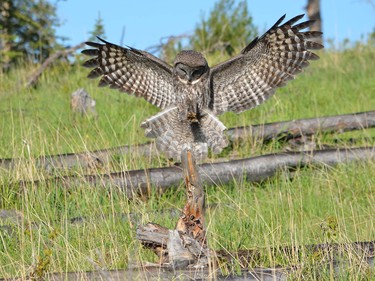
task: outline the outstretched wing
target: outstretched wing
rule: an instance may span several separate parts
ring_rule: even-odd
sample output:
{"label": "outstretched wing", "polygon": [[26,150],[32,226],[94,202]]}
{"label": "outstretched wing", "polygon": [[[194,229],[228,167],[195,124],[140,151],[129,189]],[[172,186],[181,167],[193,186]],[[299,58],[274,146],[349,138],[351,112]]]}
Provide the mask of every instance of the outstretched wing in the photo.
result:
{"label": "outstretched wing", "polygon": [[322,49],[324,47],[320,44],[309,40],[319,38],[323,33],[315,31],[299,32],[311,25],[314,21],[308,21],[293,25],[305,15],[297,16],[280,26],[278,25],[284,20],[285,14],[264,35],[259,38],[255,38],[251,43],[242,50],[241,54],[212,68],[211,72],[210,83],[212,95],[211,106],[216,114],[220,114],[228,111],[241,112],[259,105],[271,96],[277,88],[285,85],[287,81],[294,79],[295,75],[301,72],[303,68],[309,65],[309,60],[315,60],[320,57],[308,50]]}
{"label": "outstretched wing", "polygon": [[152,104],[157,106],[162,109],[173,103],[175,99],[172,82],[172,67],[165,62],[144,51],[142,51],[132,48],[124,48],[103,40],[98,37],[104,44],[92,42],[86,42],[87,45],[95,48],[93,49],[87,49],[82,51],[82,53],[94,57],[83,64],[85,67],[94,68],[88,75],[89,78],[94,78],[101,77],[99,86],[108,86],[111,88],[119,89],[120,91],[135,95],[144,98]]}

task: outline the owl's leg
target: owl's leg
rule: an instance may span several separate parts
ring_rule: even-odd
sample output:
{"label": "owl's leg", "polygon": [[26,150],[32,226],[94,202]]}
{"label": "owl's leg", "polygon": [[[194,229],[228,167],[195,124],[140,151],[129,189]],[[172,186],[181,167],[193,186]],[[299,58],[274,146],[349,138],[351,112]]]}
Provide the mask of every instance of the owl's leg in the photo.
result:
{"label": "owl's leg", "polygon": [[191,123],[199,123],[199,118],[195,112],[190,111],[187,109],[182,109],[180,110],[179,111],[179,120],[182,122],[189,121]]}
{"label": "owl's leg", "polygon": [[190,100],[187,100],[186,103],[182,104],[178,107],[179,109],[179,117],[181,122],[186,121],[186,120],[192,123],[198,123],[199,121],[199,111],[197,103]]}

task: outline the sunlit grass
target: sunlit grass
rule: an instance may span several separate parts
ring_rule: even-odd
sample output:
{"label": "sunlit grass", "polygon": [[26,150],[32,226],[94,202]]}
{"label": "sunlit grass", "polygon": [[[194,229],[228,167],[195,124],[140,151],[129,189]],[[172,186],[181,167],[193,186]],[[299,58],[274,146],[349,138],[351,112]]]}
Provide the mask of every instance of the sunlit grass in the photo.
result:
{"label": "sunlit grass", "polygon": [[[38,266],[44,271],[82,271],[95,269],[94,262],[107,269],[124,268],[139,261],[154,261],[155,257],[148,251],[144,250],[135,238],[136,226],[151,221],[173,229],[178,218],[165,210],[183,208],[186,194],[182,185],[162,195],[154,192],[147,197],[140,197],[130,201],[121,190],[95,187],[84,184],[68,187],[63,184],[46,184],[47,177],[65,175],[66,171],[45,172],[35,167],[34,156],[94,150],[127,144],[142,143],[148,141],[139,125],[146,118],[157,112],[156,108],[139,99],[105,88],[98,88],[95,81],[86,79],[87,70],[78,65],[63,64],[50,69],[42,76],[39,86],[34,89],[26,89],[22,86],[33,68],[29,66],[17,68],[0,77],[0,158],[21,158],[26,159],[12,171],[0,171],[0,208],[17,212],[19,220],[0,220],[0,277],[18,276],[23,277],[37,271]],[[317,166],[295,170],[291,178],[290,172],[281,172],[275,177],[262,183],[252,184],[243,180],[224,185],[206,186],[208,208],[206,222],[210,247],[216,250],[232,251],[262,247],[263,256],[247,265],[253,267],[299,264],[312,265],[308,257],[304,261],[271,255],[270,249],[279,246],[334,242],[366,241],[375,239],[375,190],[375,162],[366,162],[338,166],[333,168]],[[238,115],[227,113],[219,118],[229,127],[370,110],[375,110],[375,79],[375,49],[368,47],[359,47],[341,53],[329,51],[320,53],[321,60],[313,63],[311,67],[261,107]],[[85,170],[79,167],[69,172],[78,176],[88,173],[95,174],[107,172],[169,165],[163,157],[148,159],[131,154],[115,157],[107,167]],[[325,144],[343,147],[375,145],[373,129],[341,134],[316,134],[314,141],[320,145]],[[225,156],[247,157],[281,151],[286,146],[282,141],[274,140],[268,143],[249,140],[234,146]],[[70,109],[70,94],[79,88],[85,88],[97,102],[98,117],[74,116]],[[18,185],[18,180],[41,180],[41,185]],[[357,269],[351,272],[348,279],[359,279],[362,275]],[[236,270],[240,264],[228,265],[227,270]],[[310,279],[314,279],[314,272],[304,271]]]}

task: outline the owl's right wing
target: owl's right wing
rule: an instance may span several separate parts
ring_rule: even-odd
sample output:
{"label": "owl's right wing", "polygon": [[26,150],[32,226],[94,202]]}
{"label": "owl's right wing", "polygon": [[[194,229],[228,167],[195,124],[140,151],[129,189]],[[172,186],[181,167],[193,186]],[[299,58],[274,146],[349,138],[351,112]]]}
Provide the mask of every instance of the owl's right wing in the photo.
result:
{"label": "owl's right wing", "polygon": [[105,86],[109,85],[110,88],[114,88],[127,93],[142,97],[152,104],[162,109],[175,102],[175,98],[172,81],[172,68],[170,65],[147,52],[138,50],[133,48],[125,48],[108,42],[98,37],[104,44],[92,42],[86,42],[86,45],[95,48],[83,50],[82,53],[94,57],[83,64],[85,67],[94,68],[88,75],[88,78],[94,78],[101,77],[99,86]]}
{"label": "owl's right wing", "polygon": [[293,25],[304,16],[302,15],[296,16],[282,25],[278,25],[284,20],[285,14],[264,35],[259,38],[254,39],[251,43],[242,50],[241,54],[212,68],[210,76],[210,84],[212,96],[210,106],[217,115],[228,111],[232,111],[238,113],[256,106],[262,103],[274,93],[276,88],[284,86],[289,80],[294,79],[295,75],[301,72],[303,68],[309,65],[309,60],[314,60],[320,58],[309,50],[320,49],[324,47],[320,44],[316,43],[310,39],[319,38],[322,33],[317,31],[311,31],[301,32],[301,30],[310,26],[315,21],[308,21]]}

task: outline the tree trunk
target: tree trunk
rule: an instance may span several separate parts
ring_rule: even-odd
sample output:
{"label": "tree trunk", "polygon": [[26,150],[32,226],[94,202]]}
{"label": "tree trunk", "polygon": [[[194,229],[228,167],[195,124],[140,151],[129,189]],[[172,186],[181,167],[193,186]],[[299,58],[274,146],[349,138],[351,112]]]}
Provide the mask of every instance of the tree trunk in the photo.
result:
{"label": "tree trunk", "polygon": [[[308,3],[306,8],[309,19],[315,21],[313,25],[310,28],[311,31],[318,31],[322,32],[322,22],[320,10],[320,0],[308,0]],[[314,39],[314,41],[320,44],[322,44],[322,38],[318,38]]]}
{"label": "tree trunk", "polygon": [[12,5],[11,1],[4,1],[1,5],[0,16],[2,22],[3,20],[3,27],[1,31],[0,29],[0,53],[1,70],[5,71],[9,69],[10,63],[11,60],[9,56],[9,52],[11,51],[11,40],[10,40],[12,35],[10,30],[9,29],[10,23],[9,25],[10,19],[11,5]]}

